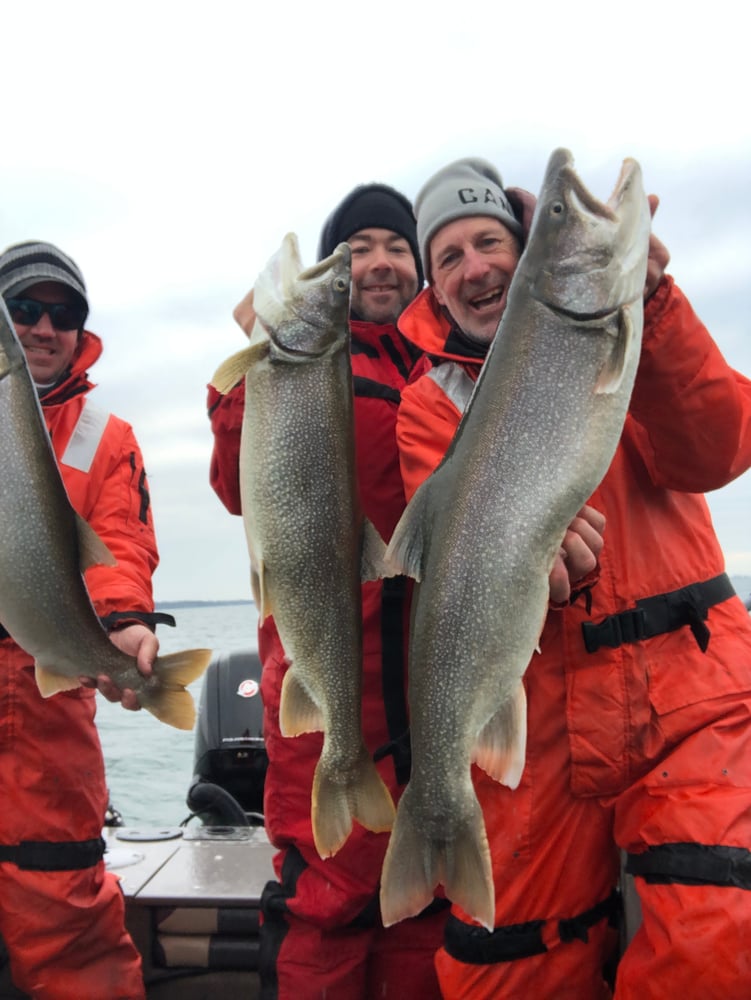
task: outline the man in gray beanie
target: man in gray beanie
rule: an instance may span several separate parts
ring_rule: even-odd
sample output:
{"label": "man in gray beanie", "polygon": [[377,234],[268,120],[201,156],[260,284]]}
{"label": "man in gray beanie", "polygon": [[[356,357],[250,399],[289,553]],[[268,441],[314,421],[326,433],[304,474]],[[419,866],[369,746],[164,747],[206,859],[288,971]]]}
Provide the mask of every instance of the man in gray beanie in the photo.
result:
{"label": "man in gray beanie", "polygon": [[[644,326],[638,372],[622,437],[607,474],[570,528],[550,582],[551,606],[524,680],[527,705],[526,771],[513,791],[474,767],[472,779],[485,821],[494,879],[494,928],[487,932],[454,904],[436,966],[444,1000],[494,1000],[498,997],[655,997],[751,997],[748,957],[751,787],[751,622],[724,571],[724,559],[702,493],[728,482],[751,467],[751,382],[729,365],[670,275],[666,248],[652,235],[644,296]],[[482,160],[465,158],[437,172],[416,197],[418,239],[430,285],[407,309],[398,322],[403,333],[438,362],[404,390],[396,429],[406,493],[410,498],[446,455],[504,311],[531,212],[532,196],[504,190],[499,173]],[[613,926],[619,915],[620,854],[638,892],[641,923],[627,926],[629,944],[621,956]],[[608,517],[607,544],[603,545],[604,513]]]}
{"label": "man in gray beanie", "polygon": [[[274,863],[279,881],[270,882],[263,893],[260,970],[263,987],[278,998],[329,996],[342,1000],[361,1000],[365,997],[404,997],[439,1000],[433,957],[442,939],[446,915],[445,900],[437,900],[422,916],[384,929],[378,907],[378,887],[388,836],[372,833],[358,823],[337,855],[322,861],[316,850],[309,819],[313,773],[321,751],[321,733],[304,734],[289,740],[279,732],[279,709],[281,690],[288,664],[272,618],[262,622],[257,643],[263,667],[264,730],[269,761],[265,786],[265,827],[278,852]],[[401,395],[410,378],[427,369],[426,361],[399,332],[395,322],[422,285],[415,221],[409,200],[386,184],[364,184],[347,194],[322,226],[318,257],[327,257],[341,241],[349,242],[352,252],[350,320],[358,488],[363,510],[385,540],[389,538],[405,506],[394,428]],[[396,801],[407,782],[410,767],[405,690],[409,593],[404,577],[365,583],[362,588],[363,632],[363,733],[369,751],[377,757],[380,773]],[[215,440],[210,482],[230,513],[241,514],[238,462],[245,387],[242,382],[223,398],[209,389],[209,411]],[[248,334],[255,318],[249,295],[234,312],[237,320]]]}
{"label": "man in gray beanie", "polygon": [[[43,699],[35,681],[33,661],[0,624],[0,712],[6,737],[0,740],[0,931],[7,949],[14,983],[28,995],[44,1000],[66,997],[144,997],[140,957],[125,928],[123,897],[116,878],[105,870],[101,835],[108,799],[102,754],[95,723],[95,692],[86,686]],[[89,306],[84,277],[74,261],[51,243],[32,241],[13,245],[0,254],[0,295],[12,320],[40,398],[43,415],[71,504],[111,550],[117,565],[88,567],[84,575],[91,600],[114,645],[136,658],[140,670],[148,675],[159,645],[152,627],[164,617],[154,614],[151,578],[158,559],[143,459],[132,429],[126,422],[90,404],[88,369],[101,355],[102,341],[85,327]],[[102,694],[130,708],[136,708],[134,692],[119,692],[106,678],[98,679]],[[33,863],[27,863],[27,844],[34,845]]]}

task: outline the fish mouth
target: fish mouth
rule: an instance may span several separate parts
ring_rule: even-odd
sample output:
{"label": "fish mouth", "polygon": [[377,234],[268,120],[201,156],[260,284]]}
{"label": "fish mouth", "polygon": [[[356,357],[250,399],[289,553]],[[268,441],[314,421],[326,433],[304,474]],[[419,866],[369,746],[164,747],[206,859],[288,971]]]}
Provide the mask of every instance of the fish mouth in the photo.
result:
{"label": "fish mouth", "polygon": [[539,300],[553,313],[581,324],[589,323],[594,324],[600,323],[618,312],[618,308],[608,307],[598,311],[590,312],[580,312],[557,305],[549,301]]}
{"label": "fish mouth", "polygon": [[641,170],[637,161],[632,158],[625,158],[612,192],[606,202],[595,197],[584,184],[574,168],[574,157],[568,149],[558,149],[551,157],[548,169],[548,179],[557,176],[560,195],[564,199],[566,191],[577,200],[584,209],[594,214],[613,221],[617,220],[618,210],[635,183],[640,180]]}

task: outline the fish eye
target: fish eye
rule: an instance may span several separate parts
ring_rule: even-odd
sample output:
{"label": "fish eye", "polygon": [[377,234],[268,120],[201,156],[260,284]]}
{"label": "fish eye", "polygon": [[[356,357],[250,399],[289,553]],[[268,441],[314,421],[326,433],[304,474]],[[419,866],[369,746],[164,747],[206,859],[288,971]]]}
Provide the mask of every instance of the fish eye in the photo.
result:
{"label": "fish eye", "polygon": [[333,287],[335,291],[340,293],[345,291],[349,288],[349,283],[346,278],[340,276],[335,279],[333,283]]}
{"label": "fish eye", "polygon": [[562,201],[556,201],[551,204],[551,214],[557,215],[563,214],[564,210],[564,205]]}

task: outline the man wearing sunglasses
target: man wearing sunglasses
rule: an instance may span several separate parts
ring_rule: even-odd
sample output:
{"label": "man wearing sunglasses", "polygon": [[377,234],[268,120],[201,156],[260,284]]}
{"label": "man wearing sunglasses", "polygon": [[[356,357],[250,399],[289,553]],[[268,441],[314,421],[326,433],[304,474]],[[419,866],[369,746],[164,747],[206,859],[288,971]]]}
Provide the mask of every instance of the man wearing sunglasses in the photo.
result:
{"label": "man wearing sunglasses", "polygon": [[[144,998],[140,958],[125,928],[123,899],[115,877],[105,872],[101,834],[107,804],[104,765],[95,723],[95,691],[86,686],[45,699],[38,693],[32,659],[12,640],[0,623],[0,872],[0,933],[6,944],[15,985],[39,1000],[67,997]],[[131,426],[113,415],[97,409],[89,401],[88,369],[101,356],[100,338],[84,328],[89,308],[84,278],[74,261],[50,243],[29,242],[11,246],[0,255],[0,291],[13,321],[39,393],[43,414],[71,503],[110,548],[118,564],[94,567],[84,573],[91,599],[115,646],[136,657],[141,670],[148,674],[157,652],[151,580],[158,559],[143,461]],[[122,700],[124,707],[136,708],[135,697],[100,678],[99,688],[111,700]],[[29,841],[34,845],[33,863],[27,859]]]}

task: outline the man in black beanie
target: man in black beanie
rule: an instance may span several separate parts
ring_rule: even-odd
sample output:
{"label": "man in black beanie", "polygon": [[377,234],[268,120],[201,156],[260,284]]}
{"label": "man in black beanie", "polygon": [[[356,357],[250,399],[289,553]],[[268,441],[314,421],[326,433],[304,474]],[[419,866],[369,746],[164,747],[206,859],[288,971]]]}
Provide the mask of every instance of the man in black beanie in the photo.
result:
{"label": "man in black beanie", "polygon": [[[258,645],[263,668],[264,730],[269,761],[265,790],[265,827],[278,852],[274,865],[280,881],[270,882],[263,893],[260,968],[265,999],[293,1000],[324,995],[331,1000],[413,997],[428,1000],[440,998],[432,957],[442,941],[446,912],[445,900],[436,901],[422,915],[385,930],[379,917],[378,890],[388,834],[375,834],[358,825],[335,857],[322,860],[315,849],[310,820],[312,776],[321,751],[321,732],[288,738],[279,731],[279,703],[287,662],[272,618],[259,628]],[[429,367],[427,359],[408,344],[396,327],[397,318],[423,285],[415,221],[409,200],[385,184],[366,184],[352,190],[327,219],[319,239],[318,258],[327,257],[342,240],[353,250],[350,319],[358,483],[363,512],[388,541],[405,505],[395,434],[397,411],[404,385]],[[363,624],[363,729],[365,742],[396,802],[410,774],[406,697],[407,628],[409,617],[409,590],[404,578],[365,583],[362,588]],[[244,406],[244,383],[222,398],[209,388],[209,411],[215,440],[210,477],[213,488],[231,513],[241,514],[238,471],[240,430]],[[247,298],[234,316],[248,333],[255,318]]]}

